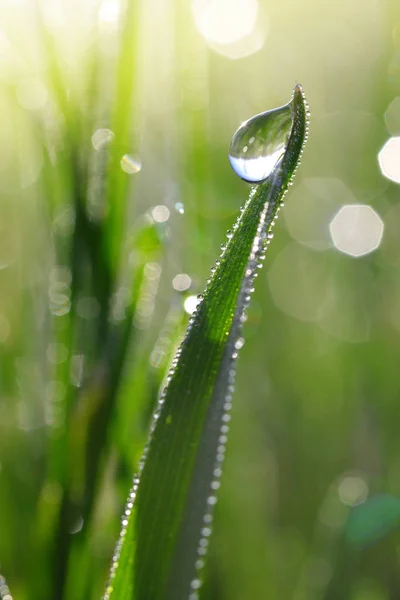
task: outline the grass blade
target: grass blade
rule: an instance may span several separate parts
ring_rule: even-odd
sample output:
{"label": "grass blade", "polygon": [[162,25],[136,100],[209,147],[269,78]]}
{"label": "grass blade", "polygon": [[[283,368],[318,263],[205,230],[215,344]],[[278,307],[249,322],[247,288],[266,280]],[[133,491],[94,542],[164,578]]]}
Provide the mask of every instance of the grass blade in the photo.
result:
{"label": "grass blade", "polygon": [[135,482],[123,521],[123,528],[116,554],[106,598],[112,600],[146,599],[150,600],[195,598],[202,581],[199,572],[202,568],[208,538],[211,533],[212,509],[215,503],[228,429],[229,415],[235,375],[234,361],[241,343],[239,336],[258,267],[262,262],[271,231],[284,196],[299,162],[307,132],[306,104],[300,86],[296,86],[291,104],[292,124],[285,152],[277,167],[266,181],[254,188],[232,232],[228,232],[228,242],[210,278],[205,292],[190,322],[186,336],[177,354],[154,418],[150,441],[140,468],[140,481]]}

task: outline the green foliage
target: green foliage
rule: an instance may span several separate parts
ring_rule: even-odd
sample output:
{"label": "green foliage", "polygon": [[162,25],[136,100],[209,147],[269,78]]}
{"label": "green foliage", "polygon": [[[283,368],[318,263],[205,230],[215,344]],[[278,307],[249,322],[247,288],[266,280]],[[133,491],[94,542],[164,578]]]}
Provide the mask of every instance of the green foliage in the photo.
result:
{"label": "green foliage", "polygon": [[[211,510],[216,498],[212,485],[219,483],[214,470],[220,470],[221,436],[228,420],[234,381],[234,363],[243,314],[248,304],[253,282],[284,194],[292,178],[302,152],[306,131],[306,111],[301,89],[297,86],[294,92],[292,111],[292,126],[286,150],[281,161],[267,181],[254,189],[232,231],[228,233],[228,243],[212,272],[208,285],[191,320],[184,340],[178,352],[157,412],[139,483],[135,483],[130,498],[138,496],[132,508],[128,498],[128,514],[124,523],[107,597],[119,599],[140,598],[157,599],[186,597],[190,592],[191,581],[197,590],[196,568],[197,550],[204,526],[204,516],[211,518]],[[135,526],[126,524],[135,516]],[[132,552],[135,556],[132,569]]]}
{"label": "green foliage", "polygon": [[[281,104],[292,81],[301,80],[308,92],[314,110],[312,133],[298,178],[277,225],[265,269],[260,273],[244,327],[223,474],[213,521],[205,571],[192,575],[203,580],[201,599],[386,600],[399,597],[397,500],[400,496],[399,473],[400,316],[398,186],[383,176],[376,156],[389,136],[399,136],[400,4],[389,1],[357,3],[308,0],[288,3],[256,2],[232,2],[220,23],[224,40],[235,26],[247,26],[246,37],[232,43],[217,43],[200,31],[196,10],[212,3],[93,0],[4,0],[1,4],[0,67],[0,567],[15,600],[99,600],[104,593],[123,508],[146,443],[151,417],[188,323],[187,300],[202,291],[221,242],[243,200],[243,182],[232,175],[227,153],[233,130],[249,116]],[[186,447],[187,463],[176,462],[176,489],[168,491],[158,460],[162,437],[156,427],[151,454],[169,503],[168,526],[176,526],[190,466],[210,484],[216,446],[210,443],[210,472],[196,470],[213,401],[207,387],[203,406],[197,395],[193,400],[204,426],[200,433],[189,420],[189,405],[182,414],[193,441],[163,412],[158,427],[176,426],[174,458]],[[385,226],[377,250],[356,259],[335,249],[329,226],[343,204],[372,206]],[[152,512],[150,499],[130,520],[123,544],[133,568],[118,569],[113,584],[124,588],[129,598],[137,543],[147,560],[140,585],[150,576],[145,544]],[[233,345],[220,344],[221,337],[233,324],[233,293],[242,277],[239,267],[220,294],[221,315],[214,314],[207,293],[217,293],[214,277],[199,311],[214,326],[219,315],[224,322],[209,346],[212,361]],[[361,220],[344,240],[348,244],[371,239]],[[125,154],[141,160],[142,170],[131,175],[120,167]],[[147,472],[143,498],[156,496]],[[184,289],[172,283],[178,273],[188,277]],[[165,549],[167,524],[156,522]],[[255,194],[240,221],[258,207]],[[234,20],[238,6],[247,6],[246,18]],[[252,222],[240,248],[247,253]],[[193,374],[196,384],[207,386],[201,372]],[[100,131],[107,135],[101,144],[91,141]],[[166,567],[175,573],[174,550]],[[196,514],[204,517],[203,496]],[[258,18],[254,31],[249,33],[252,18]],[[378,505],[373,498],[393,498]],[[193,555],[183,556],[193,568]],[[191,536],[198,541],[200,527]]]}

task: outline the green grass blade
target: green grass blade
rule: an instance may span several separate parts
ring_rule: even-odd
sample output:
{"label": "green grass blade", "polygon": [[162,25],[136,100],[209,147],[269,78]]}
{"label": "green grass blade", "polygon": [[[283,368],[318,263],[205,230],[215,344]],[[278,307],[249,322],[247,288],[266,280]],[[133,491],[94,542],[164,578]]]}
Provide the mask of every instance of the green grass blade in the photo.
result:
{"label": "green grass blade", "polygon": [[137,69],[135,64],[137,53],[138,35],[140,20],[139,2],[129,1],[125,3],[125,12],[122,27],[121,40],[116,71],[116,80],[115,101],[111,125],[115,137],[111,150],[107,176],[106,197],[106,205],[108,209],[108,223],[105,242],[107,246],[106,252],[113,272],[117,273],[119,268],[120,254],[121,250],[119,241],[124,232],[125,224],[125,211],[126,207],[125,200],[129,182],[128,176],[120,167],[120,162],[124,154],[130,151],[131,147],[132,118],[134,113],[132,106],[135,85],[137,77]]}
{"label": "green grass blade", "polygon": [[[269,237],[283,198],[299,162],[307,132],[306,104],[300,86],[295,86],[292,105],[293,123],[285,153],[279,165],[265,183],[254,188],[232,231],[228,233],[228,243],[214,269],[204,294],[191,320],[184,340],[174,362],[154,420],[150,442],[141,465],[140,483],[135,483],[129,503],[106,597],[112,600],[167,600],[197,597],[207,540],[211,532],[212,509],[215,503],[226,439],[235,373],[234,363],[240,344],[238,340],[257,270],[261,264]],[[135,506],[131,503],[136,495]]]}

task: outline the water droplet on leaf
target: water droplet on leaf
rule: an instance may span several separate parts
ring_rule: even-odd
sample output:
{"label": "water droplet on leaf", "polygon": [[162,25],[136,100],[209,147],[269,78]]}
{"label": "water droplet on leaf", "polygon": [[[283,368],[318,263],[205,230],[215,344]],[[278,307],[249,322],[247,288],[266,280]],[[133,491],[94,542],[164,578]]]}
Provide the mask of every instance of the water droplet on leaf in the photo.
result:
{"label": "water droplet on leaf", "polygon": [[238,176],[250,183],[259,183],[267,179],[281,160],[286,149],[293,123],[292,101],[287,104],[276,109],[270,110],[254,116],[242,124],[233,136],[229,151],[229,159],[232,167]]}

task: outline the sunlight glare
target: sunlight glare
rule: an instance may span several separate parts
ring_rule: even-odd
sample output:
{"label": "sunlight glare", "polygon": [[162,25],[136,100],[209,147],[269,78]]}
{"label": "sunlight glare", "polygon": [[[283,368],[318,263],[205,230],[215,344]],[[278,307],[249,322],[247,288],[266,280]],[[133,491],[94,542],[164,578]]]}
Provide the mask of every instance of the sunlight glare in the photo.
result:
{"label": "sunlight glare", "polygon": [[118,0],[104,0],[100,7],[99,16],[99,20],[103,23],[109,24],[113,24],[117,22],[119,17],[120,10],[120,6]]}
{"label": "sunlight glare", "polygon": [[194,0],[193,7],[196,25],[201,34],[208,40],[222,44],[231,44],[251,34],[256,24],[258,13],[258,0]]}

